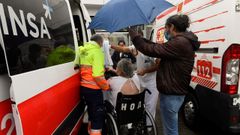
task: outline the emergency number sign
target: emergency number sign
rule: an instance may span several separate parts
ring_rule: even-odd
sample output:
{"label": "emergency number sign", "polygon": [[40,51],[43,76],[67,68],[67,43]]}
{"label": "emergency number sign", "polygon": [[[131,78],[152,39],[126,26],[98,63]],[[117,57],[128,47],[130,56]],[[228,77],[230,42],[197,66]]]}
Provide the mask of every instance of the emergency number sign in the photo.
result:
{"label": "emergency number sign", "polygon": [[197,63],[197,75],[204,78],[209,79],[213,78],[212,77],[212,62],[207,60],[198,60]]}

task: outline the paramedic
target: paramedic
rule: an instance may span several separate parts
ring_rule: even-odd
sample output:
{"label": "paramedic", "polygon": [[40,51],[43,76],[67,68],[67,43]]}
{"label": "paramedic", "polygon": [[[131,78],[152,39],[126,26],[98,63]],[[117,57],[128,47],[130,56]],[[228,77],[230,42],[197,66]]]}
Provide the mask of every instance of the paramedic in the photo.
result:
{"label": "paramedic", "polygon": [[104,114],[103,95],[102,90],[108,90],[109,86],[107,82],[104,77],[104,55],[102,50],[101,47],[103,44],[103,38],[99,35],[93,35],[90,42],[85,43],[84,46],[80,46],[78,50],[77,55],[75,62],[75,68],[80,67],[81,85],[81,100],[85,101],[88,107],[89,121],[89,129],[90,135],[101,135],[101,131],[103,126],[104,120]]}

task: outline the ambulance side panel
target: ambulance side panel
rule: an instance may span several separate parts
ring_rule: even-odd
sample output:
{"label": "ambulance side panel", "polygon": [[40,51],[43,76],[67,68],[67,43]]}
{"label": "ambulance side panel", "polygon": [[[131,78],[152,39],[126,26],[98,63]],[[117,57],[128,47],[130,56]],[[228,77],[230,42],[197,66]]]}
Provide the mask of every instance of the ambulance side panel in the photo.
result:
{"label": "ambulance side panel", "polygon": [[0,0],[0,10],[5,12],[0,12],[0,27],[2,32],[0,39],[4,39],[1,43],[6,52],[8,68],[11,81],[11,100],[13,112],[17,133],[18,134],[32,135],[37,134],[70,134],[77,126],[79,129],[80,119],[84,110],[84,105],[80,104],[80,90],[79,92],[80,79],[78,73],[74,71],[72,62],[75,57],[75,50],[78,46],[74,23],[69,2],[66,0],[30,0],[12,1]]}
{"label": "ambulance side panel", "polygon": [[239,31],[240,29],[238,22],[240,21],[240,16],[239,12],[236,12],[236,0],[183,0],[182,6],[178,5],[167,10],[159,15],[156,20],[154,39],[155,42],[162,43],[166,41],[164,37],[164,26],[167,18],[172,15],[179,13],[187,14],[190,18],[191,22],[189,30],[195,33],[198,37],[201,44],[200,49],[196,52],[193,73],[192,71],[191,89],[195,90],[193,95],[195,95],[199,105],[200,110],[200,114],[220,127],[229,130],[233,132],[240,132],[240,127],[236,125],[238,125],[239,121],[239,112],[238,101],[240,105],[240,101],[239,96],[240,91],[238,86],[238,94],[230,95],[221,91],[221,86],[223,59],[224,55],[226,51],[232,44],[236,44],[240,45]]}

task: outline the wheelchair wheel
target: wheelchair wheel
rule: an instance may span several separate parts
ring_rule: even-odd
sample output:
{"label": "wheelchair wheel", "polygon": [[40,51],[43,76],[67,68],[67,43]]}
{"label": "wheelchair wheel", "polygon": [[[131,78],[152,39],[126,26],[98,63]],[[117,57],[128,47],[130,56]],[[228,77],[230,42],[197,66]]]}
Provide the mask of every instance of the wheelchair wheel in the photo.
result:
{"label": "wheelchair wheel", "polygon": [[154,120],[151,114],[146,110],[145,110],[142,120],[138,123],[134,123],[133,126],[134,131],[135,131],[134,135],[156,135],[158,134],[157,131],[156,125]]}
{"label": "wheelchair wheel", "polygon": [[146,122],[146,130],[144,131],[148,132],[145,134],[150,135],[158,135],[157,130],[156,124],[154,119],[150,112],[147,110],[146,111],[146,120],[148,121],[149,119],[149,122]]}
{"label": "wheelchair wheel", "polygon": [[106,123],[105,121],[106,125],[106,135],[119,135],[118,132],[117,124],[116,124],[115,120],[111,114],[109,113],[107,113],[106,118]]}

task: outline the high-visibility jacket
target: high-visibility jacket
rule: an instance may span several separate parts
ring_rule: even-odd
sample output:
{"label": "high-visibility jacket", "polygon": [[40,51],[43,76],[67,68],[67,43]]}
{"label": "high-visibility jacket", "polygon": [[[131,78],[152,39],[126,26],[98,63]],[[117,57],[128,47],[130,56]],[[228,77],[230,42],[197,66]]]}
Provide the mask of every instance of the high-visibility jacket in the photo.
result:
{"label": "high-visibility jacket", "polygon": [[104,55],[101,48],[100,47],[96,42],[92,41],[85,43],[84,46],[80,46],[76,54],[75,65],[79,65],[80,67],[81,82],[81,86],[82,86],[93,89],[97,89],[108,90],[109,88],[109,86],[107,82],[104,77]]}

